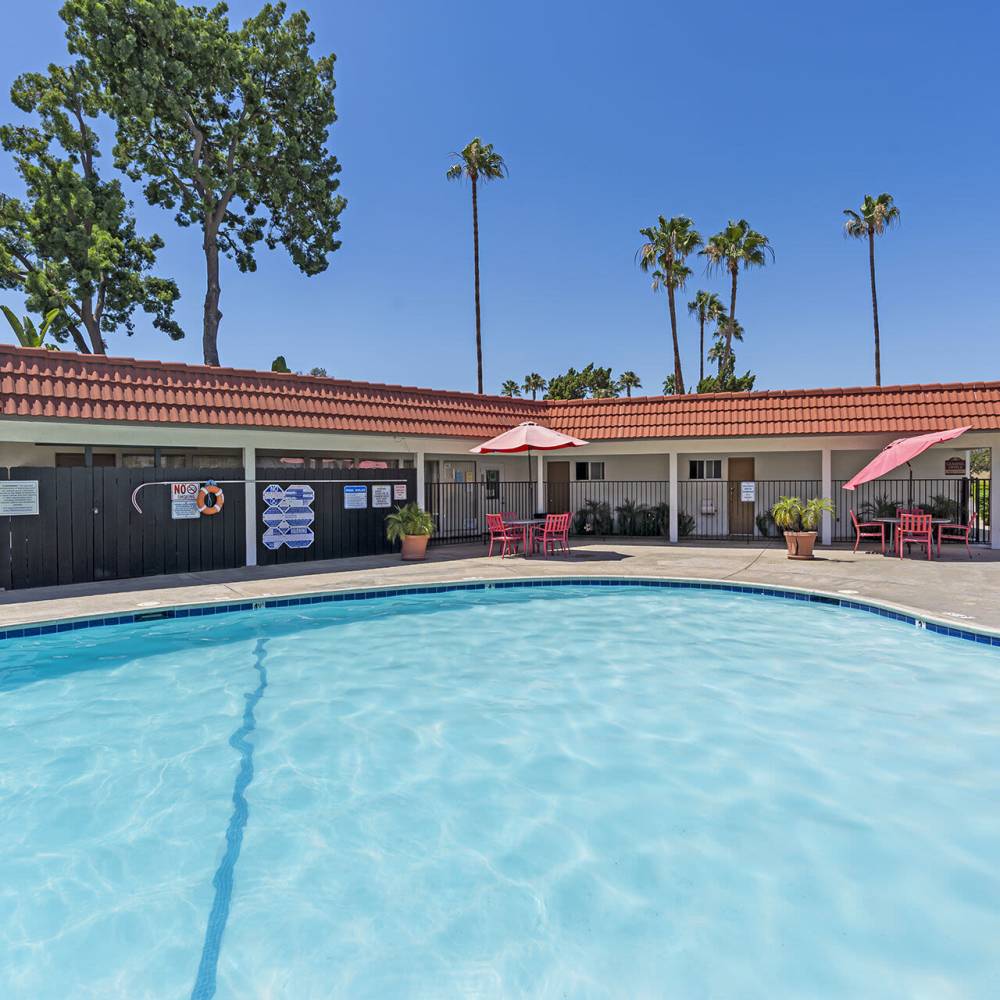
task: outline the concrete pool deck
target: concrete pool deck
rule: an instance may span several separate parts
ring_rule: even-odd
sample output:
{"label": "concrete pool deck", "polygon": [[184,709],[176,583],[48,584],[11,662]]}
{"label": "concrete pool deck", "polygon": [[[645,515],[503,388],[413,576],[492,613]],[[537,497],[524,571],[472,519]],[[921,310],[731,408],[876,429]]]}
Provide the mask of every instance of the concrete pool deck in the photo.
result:
{"label": "concrete pool deck", "polygon": [[976,548],[970,560],[963,547],[947,546],[940,560],[927,561],[914,554],[902,560],[840,547],[817,549],[817,558],[811,562],[787,560],[783,544],[684,544],[673,547],[657,540],[608,539],[576,542],[571,558],[486,558],[484,545],[432,546],[424,563],[404,563],[393,555],[80,584],[0,593],[0,628],[71,618],[142,612],[178,605],[236,601],[364,588],[391,588],[449,582],[550,577],[612,576],[725,581],[807,589],[883,604],[923,617],[972,628],[1000,631],[1000,551]]}

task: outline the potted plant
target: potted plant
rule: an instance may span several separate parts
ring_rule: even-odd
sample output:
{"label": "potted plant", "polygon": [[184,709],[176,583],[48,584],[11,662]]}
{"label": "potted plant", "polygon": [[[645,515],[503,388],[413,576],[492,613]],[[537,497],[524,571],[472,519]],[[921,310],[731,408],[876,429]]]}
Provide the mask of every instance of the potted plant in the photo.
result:
{"label": "potted plant", "polygon": [[421,560],[425,558],[428,541],[434,530],[434,522],[431,514],[421,509],[414,501],[401,507],[397,507],[395,511],[386,517],[386,534],[390,542],[402,541],[402,560]]}
{"label": "potted plant", "polygon": [[835,507],[829,498],[813,498],[803,503],[798,497],[783,497],[778,498],[770,513],[776,525],[783,530],[790,559],[812,559],[816,536],[816,529],[824,512],[835,513]]}

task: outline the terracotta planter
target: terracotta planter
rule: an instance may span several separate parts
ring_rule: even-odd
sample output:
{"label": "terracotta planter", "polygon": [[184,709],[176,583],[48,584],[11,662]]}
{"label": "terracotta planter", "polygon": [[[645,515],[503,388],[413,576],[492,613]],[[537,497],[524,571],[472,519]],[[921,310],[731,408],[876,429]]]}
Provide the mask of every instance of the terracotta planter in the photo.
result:
{"label": "terracotta planter", "polygon": [[402,542],[402,559],[408,561],[416,561],[423,560],[426,555],[426,551],[429,539],[429,535],[404,535]]}
{"label": "terracotta planter", "polygon": [[784,531],[789,559],[814,559],[813,551],[817,535],[816,531]]}

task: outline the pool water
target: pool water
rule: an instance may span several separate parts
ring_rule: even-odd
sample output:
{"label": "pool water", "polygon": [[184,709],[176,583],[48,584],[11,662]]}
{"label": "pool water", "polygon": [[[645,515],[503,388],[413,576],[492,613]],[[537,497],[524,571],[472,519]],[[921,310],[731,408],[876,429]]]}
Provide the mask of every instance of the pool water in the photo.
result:
{"label": "pool water", "polygon": [[562,586],[401,597],[103,628],[0,644],[0,991],[5,998],[500,998],[994,998],[1000,983],[1000,651],[841,608],[730,593]]}

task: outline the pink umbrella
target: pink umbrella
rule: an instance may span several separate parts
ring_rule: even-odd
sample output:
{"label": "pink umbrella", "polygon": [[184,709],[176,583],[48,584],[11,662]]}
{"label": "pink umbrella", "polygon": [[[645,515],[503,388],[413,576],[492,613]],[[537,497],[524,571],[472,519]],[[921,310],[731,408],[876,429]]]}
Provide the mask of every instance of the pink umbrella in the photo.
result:
{"label": "pink umbrella", "polygon": [[[932,446],[955,439],[970,429],[970,425],[948,430],[930,433],[914,437],[897,439],[888,445],[870,462],[842,487],[846,490],[854,490],[861,484],[877,479],[903,464],[909,465],[911,460]],[[911,485],[908,503],[912,504],[912,467],[910,467],[910,479]]]}
{"label": "pink umbrella", "polygon": [[545,451],[586,445],[588,442],[550,429],[532,422],[525,422],[471,449],[472,453],[482,454],[499,453],[512,453],[535,450]]}
{"label": "pink umbrella", "polygon": [[530,452],[534,450],[543,451],[585,446],[588,442],[550,429],[532,422],[525,422],[471,449],[471,453],[482,454],[528,452],[529,472],[529,484],[531,481],[531,461]]}

